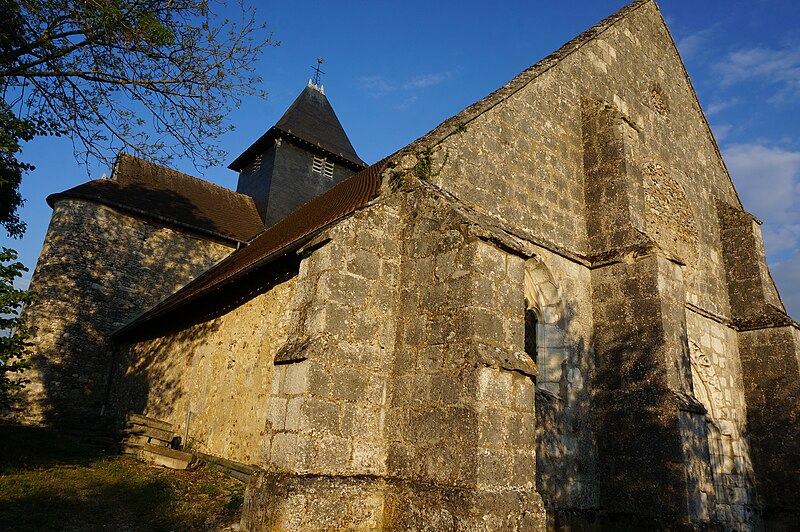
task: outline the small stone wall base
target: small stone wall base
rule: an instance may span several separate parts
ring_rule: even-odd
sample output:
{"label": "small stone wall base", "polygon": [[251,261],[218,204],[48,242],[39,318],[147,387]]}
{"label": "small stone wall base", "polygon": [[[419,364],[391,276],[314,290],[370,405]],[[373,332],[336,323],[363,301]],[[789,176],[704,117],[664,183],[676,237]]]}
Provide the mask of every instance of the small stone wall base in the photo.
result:
{"label": "small stone wall base", "polygon": [[247,491],[242,519],[242,530],[324,531],[329,530],[415,530],[438,531],[545,531],[546,523],[544,506],[537,492],[497,491],[491,492],[363,476],[347,477],[309,475],[297,476],[279,473],[259,473],[252,476]]}

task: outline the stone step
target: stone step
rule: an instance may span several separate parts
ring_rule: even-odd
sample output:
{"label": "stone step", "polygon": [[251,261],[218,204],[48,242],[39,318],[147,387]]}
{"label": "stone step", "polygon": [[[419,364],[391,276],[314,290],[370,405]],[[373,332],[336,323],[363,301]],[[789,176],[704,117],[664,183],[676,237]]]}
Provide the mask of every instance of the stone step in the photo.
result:
{"label": "stone step", "polygon": [[232,471],[237,471],[245,475],[249,475],[255,472],[258,469],[254,466],[215,456],[206,454],[198,451],[194,451],[195,456],[209,464],[218,466],[222,469],[226,469]]}
{"label": "stone step", "polygon": [[170,442],[164,442],[164,441],[151,438],[145,435],[137,435],[133,434],[135,435],[130,435],[123,439],[123,446],[138,446],[140,447],[146,444],[152,444],[158,446],[168,447]]}
{"label": "stone step", "polygon": [[250,475],[239,471],[227,468],[218,464],[210,463],[209,467],[228,475],[244,483],[248,483],[250,479]]}
{"label": "stone step", "polygon": [[173,469],[181,470],[187,469],[194,459],[193,454],[164,447],[156,446],[150,444],[146,444],[138,448],[137,454],[140,459],[147,462]]}
{"label": "stone step", "polygon": [[128,414],[127,421],[130,424],[140,425],[163,431],[172,431],[172,427],[170,423],[140,414]]}
{"label": "stone step", "polygon": [[171,442],[176,435],[170,430],[164,430],[137,424],[129,424],[122,432],[127,436],[145,436],[152,439],[159,440],[167,444]]}
{"label": "stone step", "polygon": [[138,455],[144,444],[136,443],[123,443],[121,447],[121,453],[135,455],[138,459]]}

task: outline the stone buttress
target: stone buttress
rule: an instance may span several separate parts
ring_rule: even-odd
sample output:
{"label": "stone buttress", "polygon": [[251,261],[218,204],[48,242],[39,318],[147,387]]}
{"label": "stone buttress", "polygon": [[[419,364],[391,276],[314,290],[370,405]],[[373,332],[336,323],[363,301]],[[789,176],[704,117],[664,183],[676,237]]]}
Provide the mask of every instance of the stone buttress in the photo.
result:
{"label": "stone buttress", "polygon": [[242,524],[250,528],[313,529],[535,530],[544,528],[544,508],[534,486],[536,477],[533,366],[523,351],[522,282],[524,261],[465,233],[458,215],[443,201],[419,191],[399,193],[380,205],[368,208],[326,233],[325,243],[304,260],[301,270],[298,329],[276,359],[265,453],[265,471],[250,486]]}

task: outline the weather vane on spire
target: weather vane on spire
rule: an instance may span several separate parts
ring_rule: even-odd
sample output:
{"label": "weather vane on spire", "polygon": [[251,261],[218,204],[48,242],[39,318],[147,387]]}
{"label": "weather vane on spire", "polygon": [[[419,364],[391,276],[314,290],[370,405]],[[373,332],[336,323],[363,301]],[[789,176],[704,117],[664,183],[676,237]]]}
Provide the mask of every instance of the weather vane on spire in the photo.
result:
{"label": "weather vane on spire", "polygon": [[311,67],[314,72],[313,84],[319,87],[321,83],[321,74],[326,74],[321,69],[321,64],[326,60],[321,57],[317,57],[317,63],[316,67]]}

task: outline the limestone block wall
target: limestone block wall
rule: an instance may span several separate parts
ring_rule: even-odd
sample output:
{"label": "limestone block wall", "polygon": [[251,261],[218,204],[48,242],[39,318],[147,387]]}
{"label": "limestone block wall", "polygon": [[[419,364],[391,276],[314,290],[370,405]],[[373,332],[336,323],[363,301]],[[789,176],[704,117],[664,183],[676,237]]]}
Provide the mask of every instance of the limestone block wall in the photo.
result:
{"label": "limestone block wall", "polygon": [[463,200],[493,213],[517,232],[542,241],[551,249],[565,249],[580,256],[591,252],[589,237],[593,224],[586,215],[592,181],[585,181],[582,108],[588,99],[613,107],[627,127],[629,172],[638,176],[625,203],[634,226],[686,265],[686,301],[724,318],[730,317],[715,201],[720,200],[736,206],[739,202],[684,69],[656,7],[646,2],[587,42],[549,62],[549,68],[534,69],[537,78],[480,113],[463,112],[466,121],[437,136],[449,135],[433,147],[434,160],[432,182]]}
{"label": "limestone block wall", "polygon": [[573,96],[567,92],[573,81],[545,74],[538,79],[536,89],[524,89],[489,110],[457,128],[434,150],[432,183],[454,194],[461,200],[480,207],[516,229],[551,244],[585,255],[587,251],[587,234],[584,216],[585,196],[583,172],[583,152],[579,95]]}
{"label": "limestone block wall", "polygon": [[756,496],[749,438],[747,438],[747,415],[736,331],[731,327],[689,310],[687,314],[687,332],[689,344],[694,395],[705,407],[705,417],[708,428],[708,439],[717,519],[723,522],[740,523],[740,530],[759,529],[761,525]]}
{"label": "limestone block wall", "polygon": [[[408,196],[401,280],[402,294],[398,311],[398,347],[391,375],[395,386],[388,418],[389,474],[410,480],[420,491],[408,500],[410,509],[398,514],[400,529],[415,526],[414,512],[436,519],[438,529],[474,530],[537,529],[544,526],[544,509],[536,489],[536,421],[534,380],[535,369],[530,356],[524,353],[524,258],[476,238],[464,219],[453,204],[423,188]],[[423,490],[426,485],[437,488]]]}
{"label": "limestone block wall", "polygon": [[[644,306],[636,311],[662,334],[652,339],[654,361],[640,360],[645,366],[652,364],[664,402],[674,410],[660,418],[669,419],[670,451],[654,439],[652,443],[682,464],[683,472],[669,472],[679,484],[689,479],[674,495],[677,502],[688,491],[693,493],[683,515],[697,522],[719,521],[742,527],[755,526],[752,489],[746,478],[750,452],[746,433],[730,434],[741,463],[734,471],[727,462],[711,473],[711,462],[721,457],[718,442],[709,440],[702,405],[697,401],[702,375],[692,371],[686,317],[693,312],[710,318],[705,332],[714,331],[731,365],[737,357],[737,338],[729,330],[724,335],[709,323],[742,323],[731,309],[730,293],[740,294],[726,276],[725,232],[740,231],[717,213],[720,202],[746,217],[678,55],[655,4],[640,3],[587,39],[568,47],[488,98],[468,109],[410,148],[403,168],[413,173],[427,157],[432,171],[420,176],[477,211],[489,213],[499,227],[562,257],[592,268],[597,281],[606,275],[598,270],[651,253],[672,264],[668,277],[675,290],[652,285],[635,295],[639,274],[615,265],[614,283],[591,283],[591,290],[596,294],[594,328],[611,338],[613,330],[640,300]],[[758,261],[745,273],[756,280],[764,302],[783,312],[765,265]],[[747,254],[763,255],[758,229],[749,218],[741,226],[750,231]],[[625,378],[613,385],[607,374],[588,384],[594,407],[600,399],[592,385],[602,384],[608,390],[629,388]],[[553,364],[540,368],[541,387],[552,392],[559,371]],[[732,402],[741,380],[730,367],[720,369],[721,377],[727,379]],[[620,359],[620,376],[638,364],[632,351],[630,360]],[[632,337],[639,333],[633,319],[624,326]],[[654,475],[650,482],[653,487],[666,476]],[[726,482],[733,492],[717,493]],[[609,353],[597,352],[598,360],[604,360]],[[631,297],[619,301],[621,292]],[[592,417],[610,413],[594,411]],[[778,321],[788,323],[784,314]]]}
{"label": "limestone block wall", "polygon": [[38,295],[38,301],[25,309],[31,325],[38,329],[34,341],[33,368],[25,375],[32,380],[26,389],[25,408],[18,416],[26,422],[85,427],[94,425],[101,413],[109,368],[110,354],[106,341],[110,333],[185,284],[232,251],[229,246],[198,238],[193,235],[124,214],[102,205],[80,200],[62,199],[56,203],[44,245],[31,282],[31,290]]}
{"label": "limestone block wall", "polygon": [[660,522],[681,523],[685,526],[711,521],[709,509],[713,504],[708,474],[708,455],[704,426],[691,402],[684,402],[691,393],[690,367],[685,336],[685,314],[682,302],[682,281],[680,267],[661,257],[651,255],[597,269],[592,272],[597,370],[593,417],[597,427],[601,477],[600,499],[604,512],[620,522],[652,528]]}
{"label": "limestone block wall", "polygon": [[644,223],[641,229],[665,251],[688,266],[684,275],[687,302],[724,317],[729,316],[724,270],[715,205],[716,198],[738,206],[738,200],[680,59],[655,4],[646,3],[610,27],[603,33],[567,58],[552,72],[553,76],[579,80],[569,99],[592,98],[610,103],[631,127],[629,164],[641,175],[633,190],[641,200]]}
{"label": "limestone block wall", "polygon": [[543,497],[554,524],[565,526],[578,515],[588,517],[599,508],[596,436],[592,425],[591,398],[594,374],[594,362],[592,354],[593,316],[591,297],[591,272],[587,267],[539,247],[533,247],[536,257],[525,262],[525,292],[537,300],[540,324],[537,333],[536,421],[537,459],[537,489]]}
{"label": "limestone block wall", "polygon": [[388,518],[384,481],[388,472],[385,434],[392,390],[389,373],[395,351],[397,286],[400,264],[400,224],[396,206],[379,204],[359,212],[321,234],[301,264],[288,343],[275,361],[268,418],[262,452],[266,472],[254,479],[249,488],[242,524],[253,529],[276,528],[287,530],[338,529],[381,529]]}
{"label": "limestone block wall", "polygon": [[523,352],[523,258],[480,243],[464,231],[463,220],[442,197],[419,190],[400,192],[340,223],[324,235],[331,240],[305,258],[300,275],[307,297],[299,308],[294,354],[282,354],[275,371],[283,376],[273,390],[272,435],[265,449],[269,470],[255,480],[250,489],[242,524],[255,528],[283,527],[290,530],[342,528],[457,530],[542,529],[545,511],[535,489],[536,449],[533,368]]}
{"label": "limestone block wall", "polygon": [[[525,366],[530,359],[523,351],[523,259],[482,243],[463,234],[453,213],[444,202],[423,198],[412,204],[408,210],[418,213],[407,228],[401,286],[408,287],[401,299],[398,336],[402,351],[398,351],[392,372],[396,387],[390,413],[390,468],[418,482],[502,492],[535,487],[535,431],[532,366]],[[528,372],[514,375],[513,364]]]}
{"label": "limestone block wall", "polygon": [[270,403],[271,389],[280,381],[281,373],[273,371],[274,356],[287,342],[298,277],[281,278],[269,284],[263,275],[261,281],[269,286],[267,290],[223,315],[156,338],[139,341],[123,349],[117,364],[112,405],[115,415],[120,418],[128,411],[139,412],[171,423],[176,433],[188,437],[188,446],[206,453],[254,465],[262,465],[262,449],[267,427],[267,415],[275,409]]}
{"label": "limestone block wall", "polygon": [[800,491],[800,439],[797,434],[800,423],[800,325],[792,325],[765,327],[739,332],[739,348],[742,364],[746,369],[743,376],[745,397],[747,404],[747,418],[753,452],[753,462],[758,491],[758,497],[763,509],[763,519],[767,529],[789,530],[794,527],[800,514],[798,495]]}

